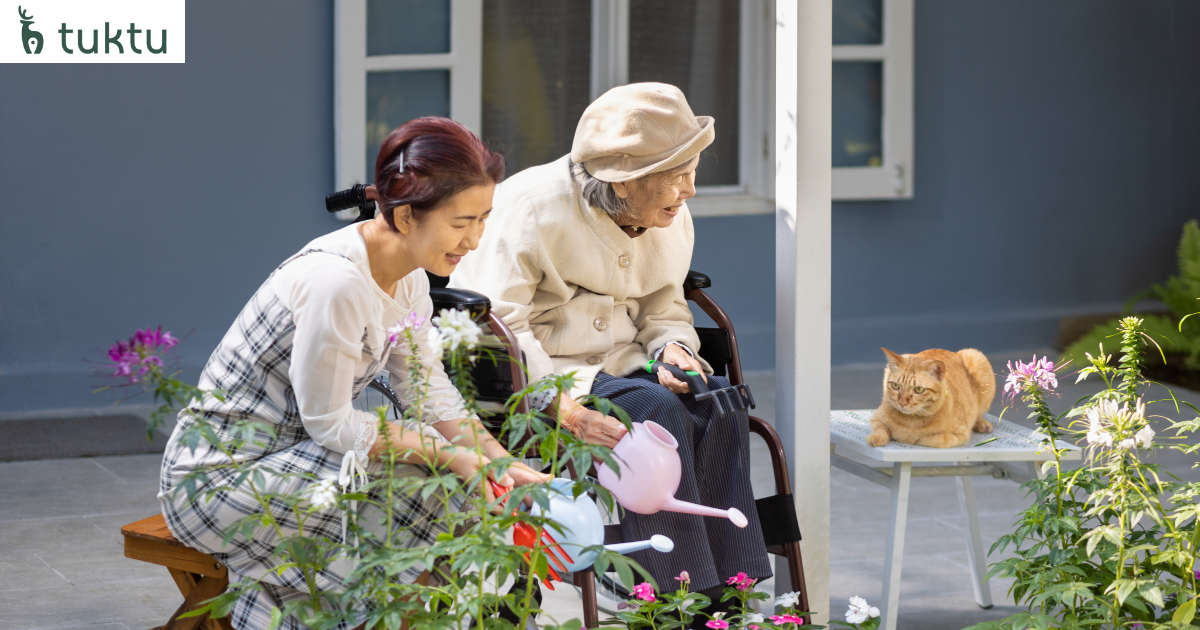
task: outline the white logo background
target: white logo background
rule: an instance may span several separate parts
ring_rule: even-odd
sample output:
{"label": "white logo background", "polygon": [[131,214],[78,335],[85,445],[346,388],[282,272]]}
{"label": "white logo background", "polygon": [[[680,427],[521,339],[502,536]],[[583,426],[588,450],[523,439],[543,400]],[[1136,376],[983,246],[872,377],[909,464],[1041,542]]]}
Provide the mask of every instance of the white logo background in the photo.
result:
{"label": "white logo background", "polygon": [[[183,63],[185,59],[185,0],[0,0],[0,63]],[[31,29],[42,34],[43,44],[41,54],[27,54],[22,41],[22,26],[18,8],[32,19]],[[167,48],[164,54],[149,53],[146,41],[148,32],[156,50],[162,47],[162,32],[167,30]],[[81,29],[84,47],[91,48],[94,30],[96,38],[96,54],[84,54],[79,49],[79,38]],[[141,53],[132,52],[128,30],[132,22],[140,32],[135,34],[134,43]],[[72,32],[66,35],[66,45],[74,54],[67,54],[63,48],[63,34],[59,32],[64,22]],[[120,46],[110,43],[105,53],[105,21],[109,24],[109,34]],[[35,50],[36,44],[31,43],[30,51]]]}

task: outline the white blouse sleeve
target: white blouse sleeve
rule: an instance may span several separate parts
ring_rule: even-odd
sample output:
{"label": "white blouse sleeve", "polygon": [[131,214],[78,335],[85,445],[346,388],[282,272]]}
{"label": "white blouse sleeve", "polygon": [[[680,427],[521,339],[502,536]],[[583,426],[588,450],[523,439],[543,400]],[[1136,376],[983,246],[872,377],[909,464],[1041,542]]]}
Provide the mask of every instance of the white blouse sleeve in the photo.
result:
{"label": "white blouse sleeve", "polygon": [[412,305],[413,311],[424,323],[413,333],[419,355],[417,363],[412,363],[411,349],[407,340],[401,339],[390,355],[387,367],[393,387],[406,409],[412,409],[420,393],[414,383],[409,366],[417,368],[428,385],[424,393],[422,421],[430,424],[443,421],[463,418],[468,415],[464,400],[447,375],[440,359],[435,358],[434,350],[429,341],[429,332],[432,328],[433,307],[429,292],[428,280],[423,270],[419,269],[402,283],[408,303]]}
{"label": "white blouse sleeve", "polygon": [[371,310],[369,306],[370,292],[364,289],[361,274],[349,264],[333,261],[315,265],[298,265],[289,276],[282,279],[293,316],[295,328],[289,374],[304,428],[317,444],[340,453],[354,452],[360,463],[366,464],[367,454],[376,439],[378,421],[372,414],[352,409],[352,393],[356,364],[362,355],[364,333]]}

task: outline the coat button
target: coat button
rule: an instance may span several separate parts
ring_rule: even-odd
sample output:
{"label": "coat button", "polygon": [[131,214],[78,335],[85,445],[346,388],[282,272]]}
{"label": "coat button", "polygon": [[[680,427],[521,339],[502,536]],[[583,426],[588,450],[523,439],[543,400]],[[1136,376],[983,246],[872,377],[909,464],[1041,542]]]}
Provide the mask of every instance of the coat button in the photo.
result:
{"label": "coat button", "polygon": [[631,261],[629,256],[622,254],[618,260],[620,266],[624,268],[625,267],[629,267]]}
{"label": "coat button", "polygon": [[607,322],[601,318],[597,318],[594,322],[595,328],[599,331],[604,331],[607,327]]}
{"label": "coat button", "polygon": [[587,363],[591,365],[596,365],[602,362],[602,358],[598,356],[592,356],[587,359]]}

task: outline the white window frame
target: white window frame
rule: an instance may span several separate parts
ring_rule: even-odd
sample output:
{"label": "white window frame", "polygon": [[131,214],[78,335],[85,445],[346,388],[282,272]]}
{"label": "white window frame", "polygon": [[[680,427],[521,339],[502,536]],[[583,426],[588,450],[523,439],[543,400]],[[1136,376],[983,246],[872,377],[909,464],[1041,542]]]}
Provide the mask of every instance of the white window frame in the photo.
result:
{"label": "white window frame", "polygon": [[[740,0],[739,65],[739,120],[735,122],[739,130],[739,183],[732,185],[700,187],[688,206],[693,216],[721,216],[774,213],[773,193],[774,133],[774,49],[775,17],[774,0]],[[609,89],[629,82],[629,34],[630,0],[592,0],[591,99],[595,99]],[[719,127],[732,123],[718,120]]]}
{"label": "white window frame", "polygon": [[913,141],[914,133],[913,108],[913,0],[883,0],[883,43],[878,45],[834,45],[832,53],[833,61],[881,61],[883,81],[882,164],[878,167],[837,167],[832,169],[832,196],[834,200],[880,200],[913,198]]}
{"label": "white window frame", "polygon": [[[482,0],[451,0],[451,50],[450,54],[366,56],[366,0],[335,0],[334,118],[335,122],[335,186],[340,190],[366,181],[366,73],[370,71],[445,69],[450,70],[450,117],[481,134],[482,102]],[[737,185],[700,187],[688,204],[693,216],[723,216],[774,213],[774,180],[775,0],[740,0],[739,135],[739,181]],[[592,0],[591,97],[595,98],[612,87],[628,83],[630,0]],[[343,219],[353,219],[354,209],[339,214]]]}
{"label": "white window frame", "polygon": [[[450,117],[463,124],[477,134],[481,132],[482,104],[482,0],[451,0],[450,52],[441,54],[367,56],[367,0],[335,0],[334,120],[335,124],[335,185],[338,190],[368,181],[366,157],[366,81],[368,72],[379,71],[444,69],[450,72]],[[341,218],[352,219],[358,211],[349,210],[350,216]]]}

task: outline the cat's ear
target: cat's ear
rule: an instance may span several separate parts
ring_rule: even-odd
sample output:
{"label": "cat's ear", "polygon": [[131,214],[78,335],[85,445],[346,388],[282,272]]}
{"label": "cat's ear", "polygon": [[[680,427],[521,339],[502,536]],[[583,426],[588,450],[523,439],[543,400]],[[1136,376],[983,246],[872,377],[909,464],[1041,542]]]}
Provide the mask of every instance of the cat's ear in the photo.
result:
{"label": "cat's ear", "polygon": [[941,381],[945,373],[945,364],[939,360],[934,360],[926,368],[930,374]]}
{"label": "cat's ear", "polygon": [[889,366],[903,367],[905,363],[904,357],[889,350],[881,347],[881,349],[888,358]]}

